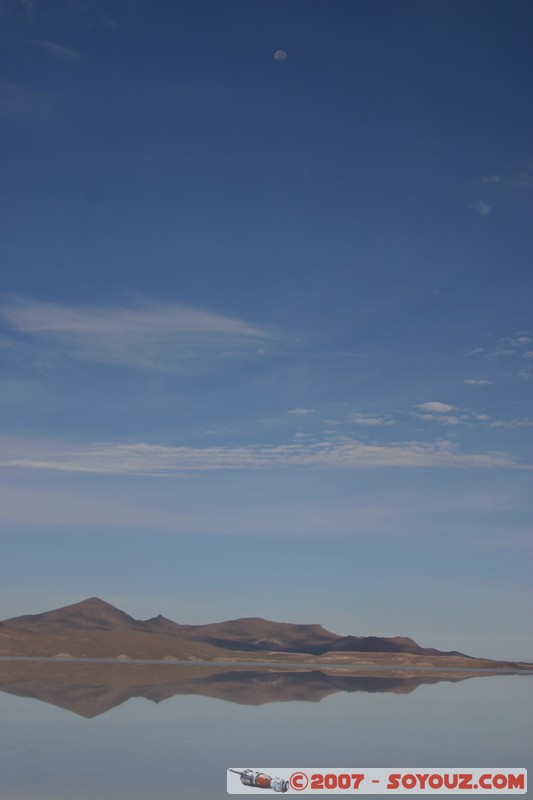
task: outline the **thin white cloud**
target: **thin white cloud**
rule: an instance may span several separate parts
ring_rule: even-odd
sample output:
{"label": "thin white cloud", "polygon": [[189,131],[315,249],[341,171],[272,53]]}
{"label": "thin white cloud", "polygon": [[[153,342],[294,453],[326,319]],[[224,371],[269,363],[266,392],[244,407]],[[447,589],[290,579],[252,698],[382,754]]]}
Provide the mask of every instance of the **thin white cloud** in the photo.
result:
{"label": "thin white cloud", "polygon": [[[428,409],[424,413],[414,412],[412,415],[421,420],[435,422],[444,426],[457,426],[461,425],[469,427],[478,427],[489,422],[491,417],[485,413],[481,413],[468,410],[460,410],[448,404],[434,402],[419,405],[418,408],[424,408]],[[450,413],[453,409],[454,414]]]}
{"label": "thin white cloud", "polygon": [[526,367],[516,373],[516,376],[522,379],[523,380],[531,380],[533,377],[533,368],[529,367]]}
{"label": "thin white cloud", "polygon": [[533,427],[533,420],[526,418],[521,419],[507,420],[496,420],[490,423],[489,427],[493,428],[506,429],[521,427]]}
{"label": "thin white cloud", "polygon": [[75,49],[62,45],[56,43],[49,40],[41,40],[37,43],[42,50],[52,57],[64,61],[75,62],[79,60],[80,54]]}
{"label": "thin white cloud", "polygon": [[425,413],[423,414],[414,414],[417,418],[428,421],[435,421],[442,425],[453,426],[464,424],[467,424],[467,418],[461,417],[454,415],[445,415],[437,414]]}
{"label": "thin white cloud", "polygon": [[492,358],[506,356],[504,357],[532,358],[532,351],[524,348],[529,348],[533,342],[533,336],[528,332],[522,332],[513,336],[501,337],[491,348],[486,350],[486,355]]}
{"label": "thin white cloud", "polygon": [[309,415],[314,413],[314,409],[302,407],[297,407],[299,408],[294,408],[287,411],[288,415],[303,416]]}
{"label": "thin white cloud", "polygon": [[454,410],[454,406],[446,403],[436,401],[432,401],[419,404],[416,407],[423,411],[434,412],[440,414],[446,414]]}
{"label": "thin white cloud", "polygon": [[533,161],[519,171],[514,177],[512,183],[515,187],[526,190],[533,188]]}
{"label": "thin white cloud", "polygon": [[6,302],[0,310],[0,314],[13,330],[24,336],[24,340],[45,353],[48,362],[58,358],[64,358],[152,370],[175,371],[201,360],[249,355],[257,355],[257,345],[275,337],[273,332],[257,325],[211,311],[160,302],[146,302],[130,307],[95,307],[69,306],[19,298]]}
{"label": "thin white cloud", "polygon": [[367,427],[392,426],[396,424],[395,420],[387,416],[379,415],[373,415],[355,412],[347,416],[347,422],[360,426]]}
{"label": "thin white cloud", "polygon": [[483,215],[488,215],[491,211],[491,207],[486,203],[480,200],[476,200],[472,205],[472,208],[476,210]]}
{"label": "thin white cloud", "polygon": [[[533,379],[533,367],[529,364],[524,366],[524,359],[533,360],[533,351],[530,347],[533,343],[533,333],[527,330],[517,331],[514,335],[502,337],[497,339],[485,348],[477,347],[470,350],[465,354],[471,356],[478,355],[492,359],[497,363],[502,359],[514,367],[503,372],[501,376],[529,380]],[[468,379],[464,383],[472,383],[473,379]],[[481,385],[480,380],[477,385]]]}
{"label": "thin white cloud", "polygon": [[386,467],[407,468],[487,468],[530,469],[529,465],[516,462],[511,455],[503,452],[462,453],[448,439],[430,442],[406,441],[389,444],[366,443],[347,437],[340,437],[329,441],[295,442],[288,444],[266,445],[225,446],[201,448],[179,447],[144,443],[124,444],[111,442],[84,446],[77,449],[64,449],[48,445],[17,444],[12,442],[4,448],[6,454],[0,465],[7,468],[24,468],[75,473],[88,473],[148,476],[177,476],[190,473],[223,470],[273,469],[288,468],[353,469]]}
{"label": "thin white cloud", "polygon": [[533,340],[531,336],[526,334],[520,334],[520,335],[505,337],[499,340],[499,343],[495,351],[496,354],[513,354],[519,351],[524,347],[532,343]]}
{"label": "thin white cloud", "polygon": [[444,426],[452,426],[463,425],[470,428],[476,427],[480,427],[496,429],[511,429],[523,427],[533,427],[533,421],[528,418],[503,420],[493,419],[487,414],[470,411],[465,411],[459,414],[445,414],[427,413],[423,414],[417,413],[413,415],[422,420],[436,422]]}
{"label": "thin white cloud", "polygon": [[500,173],[488,174],[483,179],[484,185],[491,185],[495,188],[510,190],[530,190],[533,186],[533,161],[519,165],[516,164],[504,170]]}
{"label": "thin white cloud", "polygon": [[464,382],[467,385],[475,385],[480,386],[491,385],[491,381],[483,379],[478,379],[468,378],[470,379],[465,379]]}

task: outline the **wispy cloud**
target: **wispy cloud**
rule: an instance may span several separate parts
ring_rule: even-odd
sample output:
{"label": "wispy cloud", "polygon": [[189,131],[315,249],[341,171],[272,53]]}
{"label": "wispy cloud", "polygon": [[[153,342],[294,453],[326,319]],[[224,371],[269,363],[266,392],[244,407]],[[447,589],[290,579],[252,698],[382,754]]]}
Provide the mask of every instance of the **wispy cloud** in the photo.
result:
{"label": "wispy cloud", "polygon": [[[502,374],[506,377],[515,377],[525,380],[533,379],[533,368],[529,362],[533,359],[533,351],[530,347],[533,343],[533,333],[527,331],[520,331],[513,335],[499,338],[484,347],[476,347],[466,352],[467,357],[478,356],[496,361],[503,359],[507,362],[506,371]],[[524,367],[524,360],[527,361]]]}
{"label": "wispy cloud", "polygon": [[485,202],[480,200],[476,200],[472,205],[473,210],[474,209],[483,215],[488,215],[491,211],[491,207]]}
{"label": "wispy cloud", "polygon": [[416,405],[420,410],[430,412],[434,412],[440,414],[446,414],[454,410],[454,406],[449,404],[437,401],[429,401],[431,402],[426,402]]}
{"label": "wispy cloud", "polygon": [[526,190],[533,188],[533,161],[529,161],[521,164],[515,164],[505,169],[498,173],[491,173],[483,177],[483,184],[487,185],[491,185],[495,188],[505,189]]}
{"label": "wispy cloud", "polygon": [[72,48],[62,45],[61,45],[49,40],[41,40],[36,44],[45,52],[52,57],[64,61],[75,62],[79,60],[80,56],[79,52]]}
{"label": "wispy cloud", "polygon": [[533,368],[531,367],[525,367],[517,372],[516,374],[520,379],[525,380],[529,380],[533,379]]}
{"label": "wispy cloud", "polygon": [[34,446],[30,443],[8,443],[3,452],[12,451],[12,457],[6,456],[0,463],[2,467],[35,469],[76,473],[89,473],[149,476],[176,476],[189,473],[225,470],[298,468],[325,469],[354,469],[388,467],[405,468],[485,468],[530,469],[529,465],[518,462],[509,454],[502,452],[461,453],[453,442],[439,440],[431,442],[407,441],[388,444],[365,443],[348,437],[340,437],[334,440],[324,441],[297,442],[288,444],[229,446],[199,448],[159,445],[146,443],[126,444],[112,442],[84,446],[77,449],[63,449],[48,445]]}
{"label": "wispy cloud", "polygon": [[470,378],[464,380],[464,384],[469,385],[474,385],[481,386],[490,385],[492,382],[488,380],[482,379],[476,379]]}
{"label": "wispy cloud", "polygon": [[47,350],[47,360],[65,358],[152,370],[175,371],[202,360],[257,354],[259,345],[275,338],[275,334],[266,328],[215,312],[184,306],[154,302],[144,302],[132,307],[89,307],[60,305],[22,298],[8,300],[0,309],[0,314],[12,329],[34,344]]}
{"label": "wispy cloud", "polygon": [[[413,418],[426,422],[436,423],[442,427],[456,427],[460,426],[486,430],[491,427],[511,428],[527,424],[516,420],[505,421],[501,424],[497,421],[493,424],[493,417],[482,411],[476,411],[469,408],[462,408],[439,401],[428,401],[414,406],[414,410],[403,411],[396,409],[392,411],[372,415],[358,412],[353,412],[346,415],[343,420],[325,420],[330,428],[329,432],[334,438],[339,436],[338,425],[356,425],[376,429],[383,427],[399,426],[400,429],[412,422]],[[477,385],[487,385],[489,381],[478,379],[467,379],[463,383]]]}
{"label": "wispy cloud", "polygon": [[[441,425],[446,426],[457,426],[462,425],[470,427],[477,426],[481,423],[488,423],[491,419],[489,415],[468,410],[461,410],[449,404],[437,402],[428,402],[416,406],[424,413],[416,412],[412,415],[422,420],[436,422]],[[452,414],[452,411],[457,412]]]}
{"label": "wispy cloud", "polygon": [[389,416],[381,415],[373,415],[355,412],[347,415],[347,422],[360,426],[367,427],[394,426],[397,422]]}
{"label": "wispy cloud", "polygon": [[291,415],[300,416],[304,416],[309,415],[314,413],[314,409],[308,408],[298,407],[300,408],[295,408],[288,410],[287,414]]}
{"label": "wispy cloud", "polygon": [[489,427],[494,428],[506,429],[510,429],[520,427],[533,427],[533,420],[526,418],[521,419],[503,420],[495,420],[489,423]]}
{"label": "wispy cloud", "polygon": [[491,351],[490,355],[514,355],[518,353],[526,354],[528,351],[524,353],[523,348],[529,346],[533,341],[531,335],[523,333],[518,335],[500,338],[496,347]]}
{"label": "wispy cloud", "polygon": [[533,421],[527,418],[517,419],[494,419],[488,414],[476,412],[468,410],[458,410],[457,414],[429,413],[415,413],[414,415],[419,419],[427,421],[436,422],[443,426],[465,426],[469,428],[478,427],[497,429],[512,429],[522,427],[529,427],[533,426]]}
{"label": "wispy cloud", "polygon": [[454,415],[445,415],[447,416],[435,414],[426,413],[424,414],[414,414],[418,418],[427,421],[435,421],[442,425],[451,426],[466,424],[467,419]]}
{"label": "wispy cloud", "polygon": [[533,162],[531,162],[523,168],[515,175],[514,180],[514,185],[518,188],[525,189],[527,190],[533,188]]}
{"label": "wispy cloud", "polygon": [[500,183],[503,179],[502,175],[496,174],[490,174],[483,177],[483,183],[488,184],[496,184]]}

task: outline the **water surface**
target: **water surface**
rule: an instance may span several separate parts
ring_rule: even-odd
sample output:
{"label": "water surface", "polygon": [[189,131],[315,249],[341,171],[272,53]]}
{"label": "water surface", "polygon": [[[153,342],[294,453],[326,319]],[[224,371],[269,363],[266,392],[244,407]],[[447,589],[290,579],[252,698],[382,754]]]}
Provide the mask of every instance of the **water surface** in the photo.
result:
{"label": "water surface", "polygon": [[[84,685],[79,674],[64,681],[62,690],[51,674],[3,676],[0,698],[0,796],[9,800],[163,800],[174,798],[205,800],[226,797],[226,768],[237,765],[392,767],[409,766],[531,767],[533,675],[490,675],[424,680],[425,676],[385,676],[330,675],[314,670],[298,672],[196,668],[189,668],[189,674],[165,668],[165,678],[150,682],[131,665],[126,665],[130,675],[89,676]],[[123,664],[107,668],[120,670]]]}

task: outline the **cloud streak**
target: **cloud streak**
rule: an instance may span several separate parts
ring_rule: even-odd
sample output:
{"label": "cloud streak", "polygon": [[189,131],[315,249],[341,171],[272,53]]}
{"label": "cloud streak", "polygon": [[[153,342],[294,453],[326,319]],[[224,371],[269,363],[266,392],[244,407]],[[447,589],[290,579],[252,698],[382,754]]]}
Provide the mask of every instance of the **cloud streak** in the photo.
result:
{"label": "cloud streak", "polygon": [[486,203],[480,200],[478,200],[473,203],[472,208],[479,212],[480,214],[484,215],[488,215],[491,211],[491,207]]}
{"label": "cloud streak", "polygon": [[347,421],[352,424],[364,427],[371,427],[392,426],[396,425],[396,421],[388,416],[367,414],[354,412],[347,416]]}
{"label": "cloud streak", "polygon": [[[431,442],[408,441],[384,444],[362,442],[348,437],[339,437],[335,440],[300,442],[287,444],[228,446],[197,448],[140,443],[126,444],[113,442],[92,444],[75,449],[66,449],[51,445],[40,446],[29,443],[11,444],[14,453],[0,461],[0,466],[7,468],[22,468],[75,473],[91,473],[140,476],[177,476],[184,474],[225,470],[297,469],[354,469],[388,467],[407,468],[483,468],[532,469],[530,465],[518,462],[505,452],[461,453],[453,442],[439,440]],[[25,456],[16,455],[23,450]]]}
{"label": "cloud streak", "polygon": [[517,167],[517,166],[507,169],[500,173],[487,174],[483,179],[483,184],[497,186],[507,189],[530,190],[533,186],[533,162],[529,162]]}
{"label": "cloud streak", "polygon": [[79,60],[80,56],[78,52],[72,48],[61,45],[58,44],[49,40],[40,40],[37,44],[47,54],[56,59],[69,62],[75,62]]}
{"label": "cloud streak", "polygon": [[11,329],[31,343],[46,350],[46,359],[63,358],[152,370],[174,371],[199,360],[258,354],[259,346],[276,337],[274,333],[266,328],[211,311],[173,304],[145,302],[134,307],[83,307],[46,303],[24,298],[17,298],[4,304],[0,313]]}
{"label": "cloud streak", "polygon": [[421,410],[427,412],[442,414],[446,414],[456,409],[450,404],[437,401],[432,401],[423,403],[416,405]]}

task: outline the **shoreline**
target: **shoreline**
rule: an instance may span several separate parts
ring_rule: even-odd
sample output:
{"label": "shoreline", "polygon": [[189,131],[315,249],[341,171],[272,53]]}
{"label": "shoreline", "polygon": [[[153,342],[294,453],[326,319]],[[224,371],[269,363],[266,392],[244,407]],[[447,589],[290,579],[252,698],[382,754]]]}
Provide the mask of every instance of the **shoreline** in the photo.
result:
{"label": "shoreline", "polygon": [[391,663],[384,664],[360,662],[360,663],[274,661],[230,660],[172,659],[144,659],[125,657],[92,658],[31,656],[0,656],[0,663],[14,662],[19,663],[65,664],[140,665],[172,667],[221,667],[270,669],[277,668],[288,670],[335,670],[360,672],[366,670],[373,672],[388,671],[437,673],[441,674],[447,672],[503,675],[508,674],[533,674],[533,664],[519,662],[514,666],[445,666]]}

